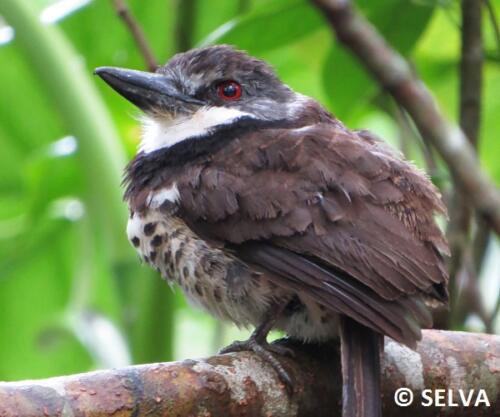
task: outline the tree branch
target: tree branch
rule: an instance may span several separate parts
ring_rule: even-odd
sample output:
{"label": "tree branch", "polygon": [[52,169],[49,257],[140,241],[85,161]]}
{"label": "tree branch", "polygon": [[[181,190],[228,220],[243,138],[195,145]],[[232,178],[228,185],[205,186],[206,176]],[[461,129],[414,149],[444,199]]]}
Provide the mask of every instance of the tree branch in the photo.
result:
{"label": "tree branch", "polygon": [[[450,299],[454,301],[452,312],[452,323],[460,325],[471,312],[481,313],[477,310],[484,310],[477,281],[478,274],[473,261],[471,233],[472,206],[459,184],[455,184],[451,201],[450,214],[450,221],[448,227],[448,236],[452,257],[449,268],[450,274]],[[459,112],[460,126],[476,151],[479,141],[481,106],[483,52],[482,37],[482,0],[461,0],[461,16],[462,20],[461,31],[460,93],[460,103]],[[459,289],[457,277],[460,271],[464,281]]]}
{"label": "tree branch", "polygon": [[[290,397],[274,371],[255,355],[248,352],[212,357],[207,359],[136,366],[117,370],[109,370],[36,381],[0,383],[0,416],[48,417],[65,415],[90,417],[108,415],[144,417],[154,415],[185,417],[191,416],[288,417],[334,417],[340,415],[341,381],[338,351],[333,345],[307,346],[287,340],[279,342],[291,347],[297,355],[293,358],[281,358],[282,362],[293,377],[297,391]],[[469,389],[474,389],[472,404],[476,402],[478,389],[483,389],[490,404],[481,403],[476,407],[450,407],[445,410],[448,417],[496,417],[500,404],[500,336],[431,330],[426,331],[416,353],[386,338],[382,389],[385,417],[394,417],[404,415],[426,417],[442,415],[443,409],[439,406],[421,406],[421,393],[423,389],[452,389],[454,402],[459,401],[458,388],[467,394]],[[408,387],[413,391],[415,400],[412,405],[403,409],[394,403],[394,393],[400,387]]]}
{"label": "tree branch", "polygon": [[462,23],[460,77],[460,125],[470,142],[477,148],[479,138],[481,106],[483,52],[481,22],[482,7],[481,0],[462,0]]}
{"label": "tree branch", "polygon": [[334,30],[338,39],[358,57],[360,61],[387,91],[403,106],[414,121],[422,136],[427,138],[435,146],[462,188],[479,213],[486,218],[496,232],[500,236],[500,193],[485,173],[481,170],[474,150],[462,130],[446,121],[438,109],[432,96],[421,80],[416,77],[403,57],[393,50],[370,23],[355,12],[348,0],[311,0],[322,11]]}
{"label": "tree branch", "polygon": [[129,30],[139,49],[150,72],[151,71],[155,71],[158,66],[156,59],[147,41],[144,33],[141,27],[131,13],[124,0],[113,0],[113,4],[117,14],[122,19]]}

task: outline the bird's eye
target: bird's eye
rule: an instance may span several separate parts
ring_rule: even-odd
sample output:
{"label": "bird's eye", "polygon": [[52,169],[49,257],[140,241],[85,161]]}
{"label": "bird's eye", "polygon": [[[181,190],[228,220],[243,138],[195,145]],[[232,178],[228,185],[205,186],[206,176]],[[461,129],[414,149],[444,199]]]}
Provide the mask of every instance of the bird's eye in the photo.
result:
{"label": "bird's eye", "polygon": [[217,85],[217,93],[219,97],[225,100],[237,100],[241,97],[242,91],[241,85],[235,81],[230,80],[221,82]]}

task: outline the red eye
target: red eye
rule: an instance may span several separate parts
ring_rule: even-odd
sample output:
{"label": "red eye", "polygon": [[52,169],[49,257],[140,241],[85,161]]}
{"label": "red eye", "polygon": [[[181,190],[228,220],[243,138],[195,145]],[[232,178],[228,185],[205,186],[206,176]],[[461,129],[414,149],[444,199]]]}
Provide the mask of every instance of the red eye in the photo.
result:
{"label": "red eye", "polygon": [[237,100],[241,97],[242,91],[241,85],[235,81],[229,80],[231,81],[223,81],[217,85],[217,93],[219,97],[225,100]]}

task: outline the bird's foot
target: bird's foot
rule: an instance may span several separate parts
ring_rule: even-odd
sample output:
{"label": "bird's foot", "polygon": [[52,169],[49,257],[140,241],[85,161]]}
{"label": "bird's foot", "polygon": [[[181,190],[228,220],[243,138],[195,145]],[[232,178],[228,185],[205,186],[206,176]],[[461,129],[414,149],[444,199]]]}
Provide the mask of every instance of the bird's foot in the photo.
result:
{"label": "bird's foot", "polygon": [[276,344],[269,344],[265,339],[261,340],[253,334],[245,341],[236,341],[224,348],[220,350],[219,354],[231,353],[229,352],[251,351],[255,353],[271,366],[276,372],[290,394],[292,394],[294,390],[294,383],[289,373],[284,368],[275,355],[294,357],[295,355],[294,351],[288,347]]}

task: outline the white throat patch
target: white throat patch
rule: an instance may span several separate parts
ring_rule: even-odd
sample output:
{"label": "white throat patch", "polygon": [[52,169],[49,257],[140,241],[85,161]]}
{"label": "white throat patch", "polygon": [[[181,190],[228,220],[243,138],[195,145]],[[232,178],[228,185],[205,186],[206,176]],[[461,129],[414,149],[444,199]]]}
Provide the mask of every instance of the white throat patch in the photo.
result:
{"label": "white throat patch", "polygon": [[210,131],[213,127],[222,125],[229,124],[235,120],[244,116],[250,116],[252,114],[235,109],[220,107],[202,107],[189,117],[185,116],[179,116],[173,119],[145,116],[142,121],[143,127],[141,144],[139,149],[145,153],[149,153],[164,148],[172,146],[187,139],[202,136]]}

